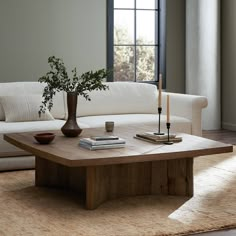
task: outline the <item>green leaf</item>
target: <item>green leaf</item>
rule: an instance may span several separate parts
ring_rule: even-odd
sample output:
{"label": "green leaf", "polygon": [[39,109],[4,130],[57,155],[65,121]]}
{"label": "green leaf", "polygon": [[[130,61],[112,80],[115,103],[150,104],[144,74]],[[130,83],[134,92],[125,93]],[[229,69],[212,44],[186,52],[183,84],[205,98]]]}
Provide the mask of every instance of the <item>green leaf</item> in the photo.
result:
{"label": "green leaf", "polygon": [[42,97],[43,97],[42,105],[40,105],[39,110],[39,116],[46,111],[46,107],[50,110],[53,106],[53,98],[56,93],[60,91],[71,92],[76,91],[78,95],[83,96],[87,100],[91,100],[88,93],[94,90],[105,90],[110,88],[102,83],[102,80],[108,76],[111,72],[111,70],[100,69],[94,72],[92,70],[84,73],[78,77],[77,72],[76,66],[72,71],[72,77],[69,77],[65,66],[62,59],[53,56],[48,57],[48,62],[51,70],[37,80],[41,83],[45,83],[46,85],[44,88]]}

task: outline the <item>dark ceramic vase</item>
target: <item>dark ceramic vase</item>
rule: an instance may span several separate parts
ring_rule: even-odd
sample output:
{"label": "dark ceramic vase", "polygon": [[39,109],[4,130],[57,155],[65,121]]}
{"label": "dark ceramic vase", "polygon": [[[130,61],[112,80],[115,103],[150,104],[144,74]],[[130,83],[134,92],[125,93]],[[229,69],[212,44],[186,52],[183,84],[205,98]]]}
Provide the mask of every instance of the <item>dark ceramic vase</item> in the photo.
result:
{"label": "dark ceramic vase", "polygon": [[70,137],[77,137],[82,131],[78,125],[76,120],[76,116],[77,100],[78,96],[76,92],[68,92],[67,95],[67,102],[68,114],[68,118],[66,122],[62,128],[61,129],[62,132],[65,136]]}

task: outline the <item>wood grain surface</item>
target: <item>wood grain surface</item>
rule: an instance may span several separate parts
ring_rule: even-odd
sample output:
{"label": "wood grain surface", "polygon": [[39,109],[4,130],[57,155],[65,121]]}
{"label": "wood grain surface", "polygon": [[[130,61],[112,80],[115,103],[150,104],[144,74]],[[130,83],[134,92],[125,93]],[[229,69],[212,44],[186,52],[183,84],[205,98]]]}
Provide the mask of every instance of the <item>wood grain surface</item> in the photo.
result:
{"label": "wood grain surface", "polygon": [[80,138],[107,134],[103,128],[84,129],[81,135],[77,138],[70,138],[63,136],[60,131],[55,131],[56,137],[52,143],[48,145],[40,145],[34,140],[33,135],[37,132],[25,133],[5,134],[4,139],[14,145],[22,149],[31,153],[36,156],[40,156],[57,163],[68,166],[87,166],[104,165],[128,163],[151,161],[186,158],[190,158],[200,156],[228,152],[232,152],[233,148],[232,145],[219,142],[199,137],[186,134],[179,134],[177,135],[183,137],[183,141],[179,143],[175,143],[174,145],[165,145],[163,144],[159,145],[150,143],[133,138],[136,133],[147,131],[153,131],[153,127],[147,126],[122,126],[116,128],[112,134],[120,137],[126,140],[126,144],[125,148],[91,151],[83,148],[78,145]]}
{"label": "wood grain surface", "polygon": [[8,134],[4,135],[4,139],[14,145],[35,155],[36,159],[35,183],[37,186],[58,187],[70,190],[71,189],[83,194],[86,200],[85,204],[87,209],[96,209],[102,202],[119,197],[152,194],[175,195],[192,197],[194,192],[193,185],[193,167],[194,157],[213,154],[229,152],[233,152],[233,146],[204,138],[185,134],[177,134],[183,138],[183,141],[172,145],[156,144],[139,140],[134,138],[136,133],[148,131],[153,131],[153,127],[143,126],[123,126],[116,128],[112,135],[116,135],[126,140],[126,144],[125,148],[101,150],[91,151],[78,146],[80,138],[103,135],[106,134],[102,128],[90,129],[84,129],[82,135],[78,138],[69,138],[62,135],[59,131],[55,131],[56,137],[54,141],[48,145],[41,145],[36,142],[32,136],[36,133],[22,133]]}

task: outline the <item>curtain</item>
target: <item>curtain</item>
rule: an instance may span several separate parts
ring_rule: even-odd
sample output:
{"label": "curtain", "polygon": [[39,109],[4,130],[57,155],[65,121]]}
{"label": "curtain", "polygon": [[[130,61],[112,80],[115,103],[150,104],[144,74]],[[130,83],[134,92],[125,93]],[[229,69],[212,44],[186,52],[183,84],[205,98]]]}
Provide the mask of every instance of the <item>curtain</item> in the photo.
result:
{"label": "curtain", "polygon": [[220,0],[186,0],[186,94],[205,95],[208,99],[208,107],[203,110],[203,129],[209,130],[214,129],[221,129],[221,89],[220,72],[221,74],[220,65]]}

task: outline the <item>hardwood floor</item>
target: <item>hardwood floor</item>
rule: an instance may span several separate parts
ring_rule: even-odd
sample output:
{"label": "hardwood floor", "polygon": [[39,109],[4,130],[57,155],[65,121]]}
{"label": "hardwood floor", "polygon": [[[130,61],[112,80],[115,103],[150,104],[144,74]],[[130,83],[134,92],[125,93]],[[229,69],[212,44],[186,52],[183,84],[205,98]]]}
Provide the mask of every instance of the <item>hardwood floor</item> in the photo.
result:
{"label": "hardwood floor", "polygon": [[[235,131],[223,130],[214,130],[210,131],[203,131],[203,137],[218,141],[226,143],[235,144],[236,144],[236,133]],[[231,229],[233,230],[228,230],[216,231],[207,233],[195,234],[197,236],[236,236],[236,229]]]}
{"label": "hardwood floor", "polygon": [[223,129],[221,130],[215,130],[207,131],[203,131],[203,137],[211,139],[222,142],[226,143],[235,144],[236,144],[236,131],[223,130]]}

